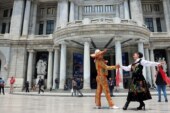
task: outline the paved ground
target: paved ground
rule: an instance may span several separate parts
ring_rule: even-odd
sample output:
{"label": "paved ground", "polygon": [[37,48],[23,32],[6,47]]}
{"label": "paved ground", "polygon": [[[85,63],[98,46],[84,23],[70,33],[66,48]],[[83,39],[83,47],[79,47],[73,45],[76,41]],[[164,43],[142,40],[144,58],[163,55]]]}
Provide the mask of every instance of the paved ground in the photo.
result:
{"label": "paved ground", "polygon": [[[146,101],[146,110],[144,111],[138,111],[135,109],[139,104],[135,102],[130,104],[129,108],[126,112],[121,109],[125,102],[126,98],[127,97],[113,97],[114,102],[115,100],[116,105],[120,107],[121,108],[116,110],[110,109],[108,109],[108,106],[105,97],[102,97],[102,101],[103,109],[95,109],[94,106],[95,106],[94,101],[94,97],[70,97],[50,96],[41,96],[21,95],[13,95],[7,94],[5,95],[0,95],[0,113],[131,113],[135,112],[142,113],[169,113],[170,111],[170,102],[169,103],[165,103],[164,101],[160,103],[157,102],[157,96],[153,96],[153,99],[148,101]],[[167,98],[170,100],[170,96]]]}
{"label": "paved ground", "polygon": [[[55,96],[66,97],[71,96],[71,92],[70,91],[66,91],[60,90],[61,91],[55,90],[57,91],[51,91],[53,92],[48,91],[44,91],[46,92],[41,94],[41,95],[38,94],[38,91],[31,92],[29,93],[17,91],[14,92],[14,95],[27,95],[31,96],[29,95],[33,96]],[[84,96],[87,97],[93,97],[95,96],[95,92],[96,90],[89,91],[85,91],[81,90]],[[118,97],[126,97],[128,92],[129,91],[124,90],[123,91],[115,92],[114,93],[115,96]],[[150,90],[152,95],[155,96],[157,95],[157,91],[155,90]],[[170,95],[170,90],[169,91],[168,89],[167,94]],[[103,96],[104,96],[103,92],[102,95]]]}

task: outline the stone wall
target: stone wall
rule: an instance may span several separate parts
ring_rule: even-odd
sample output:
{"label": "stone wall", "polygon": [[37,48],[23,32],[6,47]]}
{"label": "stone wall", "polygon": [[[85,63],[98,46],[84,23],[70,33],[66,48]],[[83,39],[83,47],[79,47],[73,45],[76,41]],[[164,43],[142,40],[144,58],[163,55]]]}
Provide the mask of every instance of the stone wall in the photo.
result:
{"label": "stone wall", "polygon": [[26,48],[23,46],[20,45],[16,46],[17,45],[11,47],[11,54],[9,68],[9,78],[12,76],[16,77],[16,84],[15,82],[16,87],[20,87],[23,86],[25,76],[26,72],[25,73],[26,67],[26,63],[27,59],[26,52]]}
{"label": "stone wall", "polygon": [[[1,67],[0,76],[6,81],[7,81],[8,75],[9,66],[10,54],[10,47],[6,46],[7,47],[4,46],[2,47],[0,47],[0,53]],[[4,67],[5,65],[5,69]]]}

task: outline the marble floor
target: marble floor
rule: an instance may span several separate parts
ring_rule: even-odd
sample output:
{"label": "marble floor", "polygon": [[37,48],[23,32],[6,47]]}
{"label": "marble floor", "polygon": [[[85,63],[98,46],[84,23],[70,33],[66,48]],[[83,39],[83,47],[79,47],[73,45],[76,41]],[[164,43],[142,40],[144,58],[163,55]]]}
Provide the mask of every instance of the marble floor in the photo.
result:
{"label": "marble floor", "polygon": [[[122,108],[123,104],[124,105],[126,98],[127,97],[113,97],[114,102],[115,100],[116,105],[120,107],[120,109],[108,109],[108,107],[106,99],[103,96],[102,98],[102,102],[103,108],[101,109],[95,109],[94,98],[95,97],[68,97],[42,96],[38,96],[18,95],[13,95],[8,94],[4,95],[0,95],[0,113],[131,113],[135,112],[142,113],[169,113],[170,111],[170,102],[166,103],[164,101],[160,103],[157,102],[157,96],[153,96],[153,99],[148,101],[146,101],[146,110],[144,111],[138,111],[135,109],[139,104],[136,102],[131,103],[127,111],[123,111]],[[170,97],[169,95],[169,99],[170,101]]]}

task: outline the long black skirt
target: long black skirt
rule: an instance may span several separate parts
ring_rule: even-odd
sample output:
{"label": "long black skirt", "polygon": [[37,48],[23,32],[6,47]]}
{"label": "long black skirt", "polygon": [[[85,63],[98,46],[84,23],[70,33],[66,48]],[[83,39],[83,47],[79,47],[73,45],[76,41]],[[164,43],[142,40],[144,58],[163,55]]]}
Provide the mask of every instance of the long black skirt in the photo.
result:
{"label": "long black skirt", "polygon": [[150,92],[145,79],[144,78],[143,76],[142,79],[137,79],[136,77],[132,77],[132,79],[131,83],[129,87],[129,93],[128,91],[127,101],[136,101],[140,102],[138,101],[143,101],[147,100],[152,99]]}

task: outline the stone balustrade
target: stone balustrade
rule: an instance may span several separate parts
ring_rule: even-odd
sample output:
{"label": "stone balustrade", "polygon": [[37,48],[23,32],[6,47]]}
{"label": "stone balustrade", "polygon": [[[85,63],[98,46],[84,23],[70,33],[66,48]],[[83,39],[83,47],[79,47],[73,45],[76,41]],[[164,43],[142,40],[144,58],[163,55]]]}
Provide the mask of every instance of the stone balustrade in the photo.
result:
{"label": "stone balustrade", "polygon": [[[98,18],[90,19],[86,18],[82,20],[75,20],[74,22],[70,22],[66,24],[68,25],[65,27],[72,26],[78,26],[88,24],[123,24],[134,25],[143,27],[147,28],[147,27],[144,23],[142,26],[135,21],[130,19],[122,19],[115,17],[117,18]],[[57,29],[61,29],[60,25],[59,27],[58,25]]]}
{"label": "stone balustrade", "polygon": [[170,34],[167,33],[169,32],[152,32],[150,36],[150,39],[155,40],[156,39],[160,40],[165,39],[170,39]]}
{"label": "stone balustrade", "polygon": [[43,39],[50,38],[50,35],[34,35],[34,38],[37,39],[38,38],[39,39]]}

